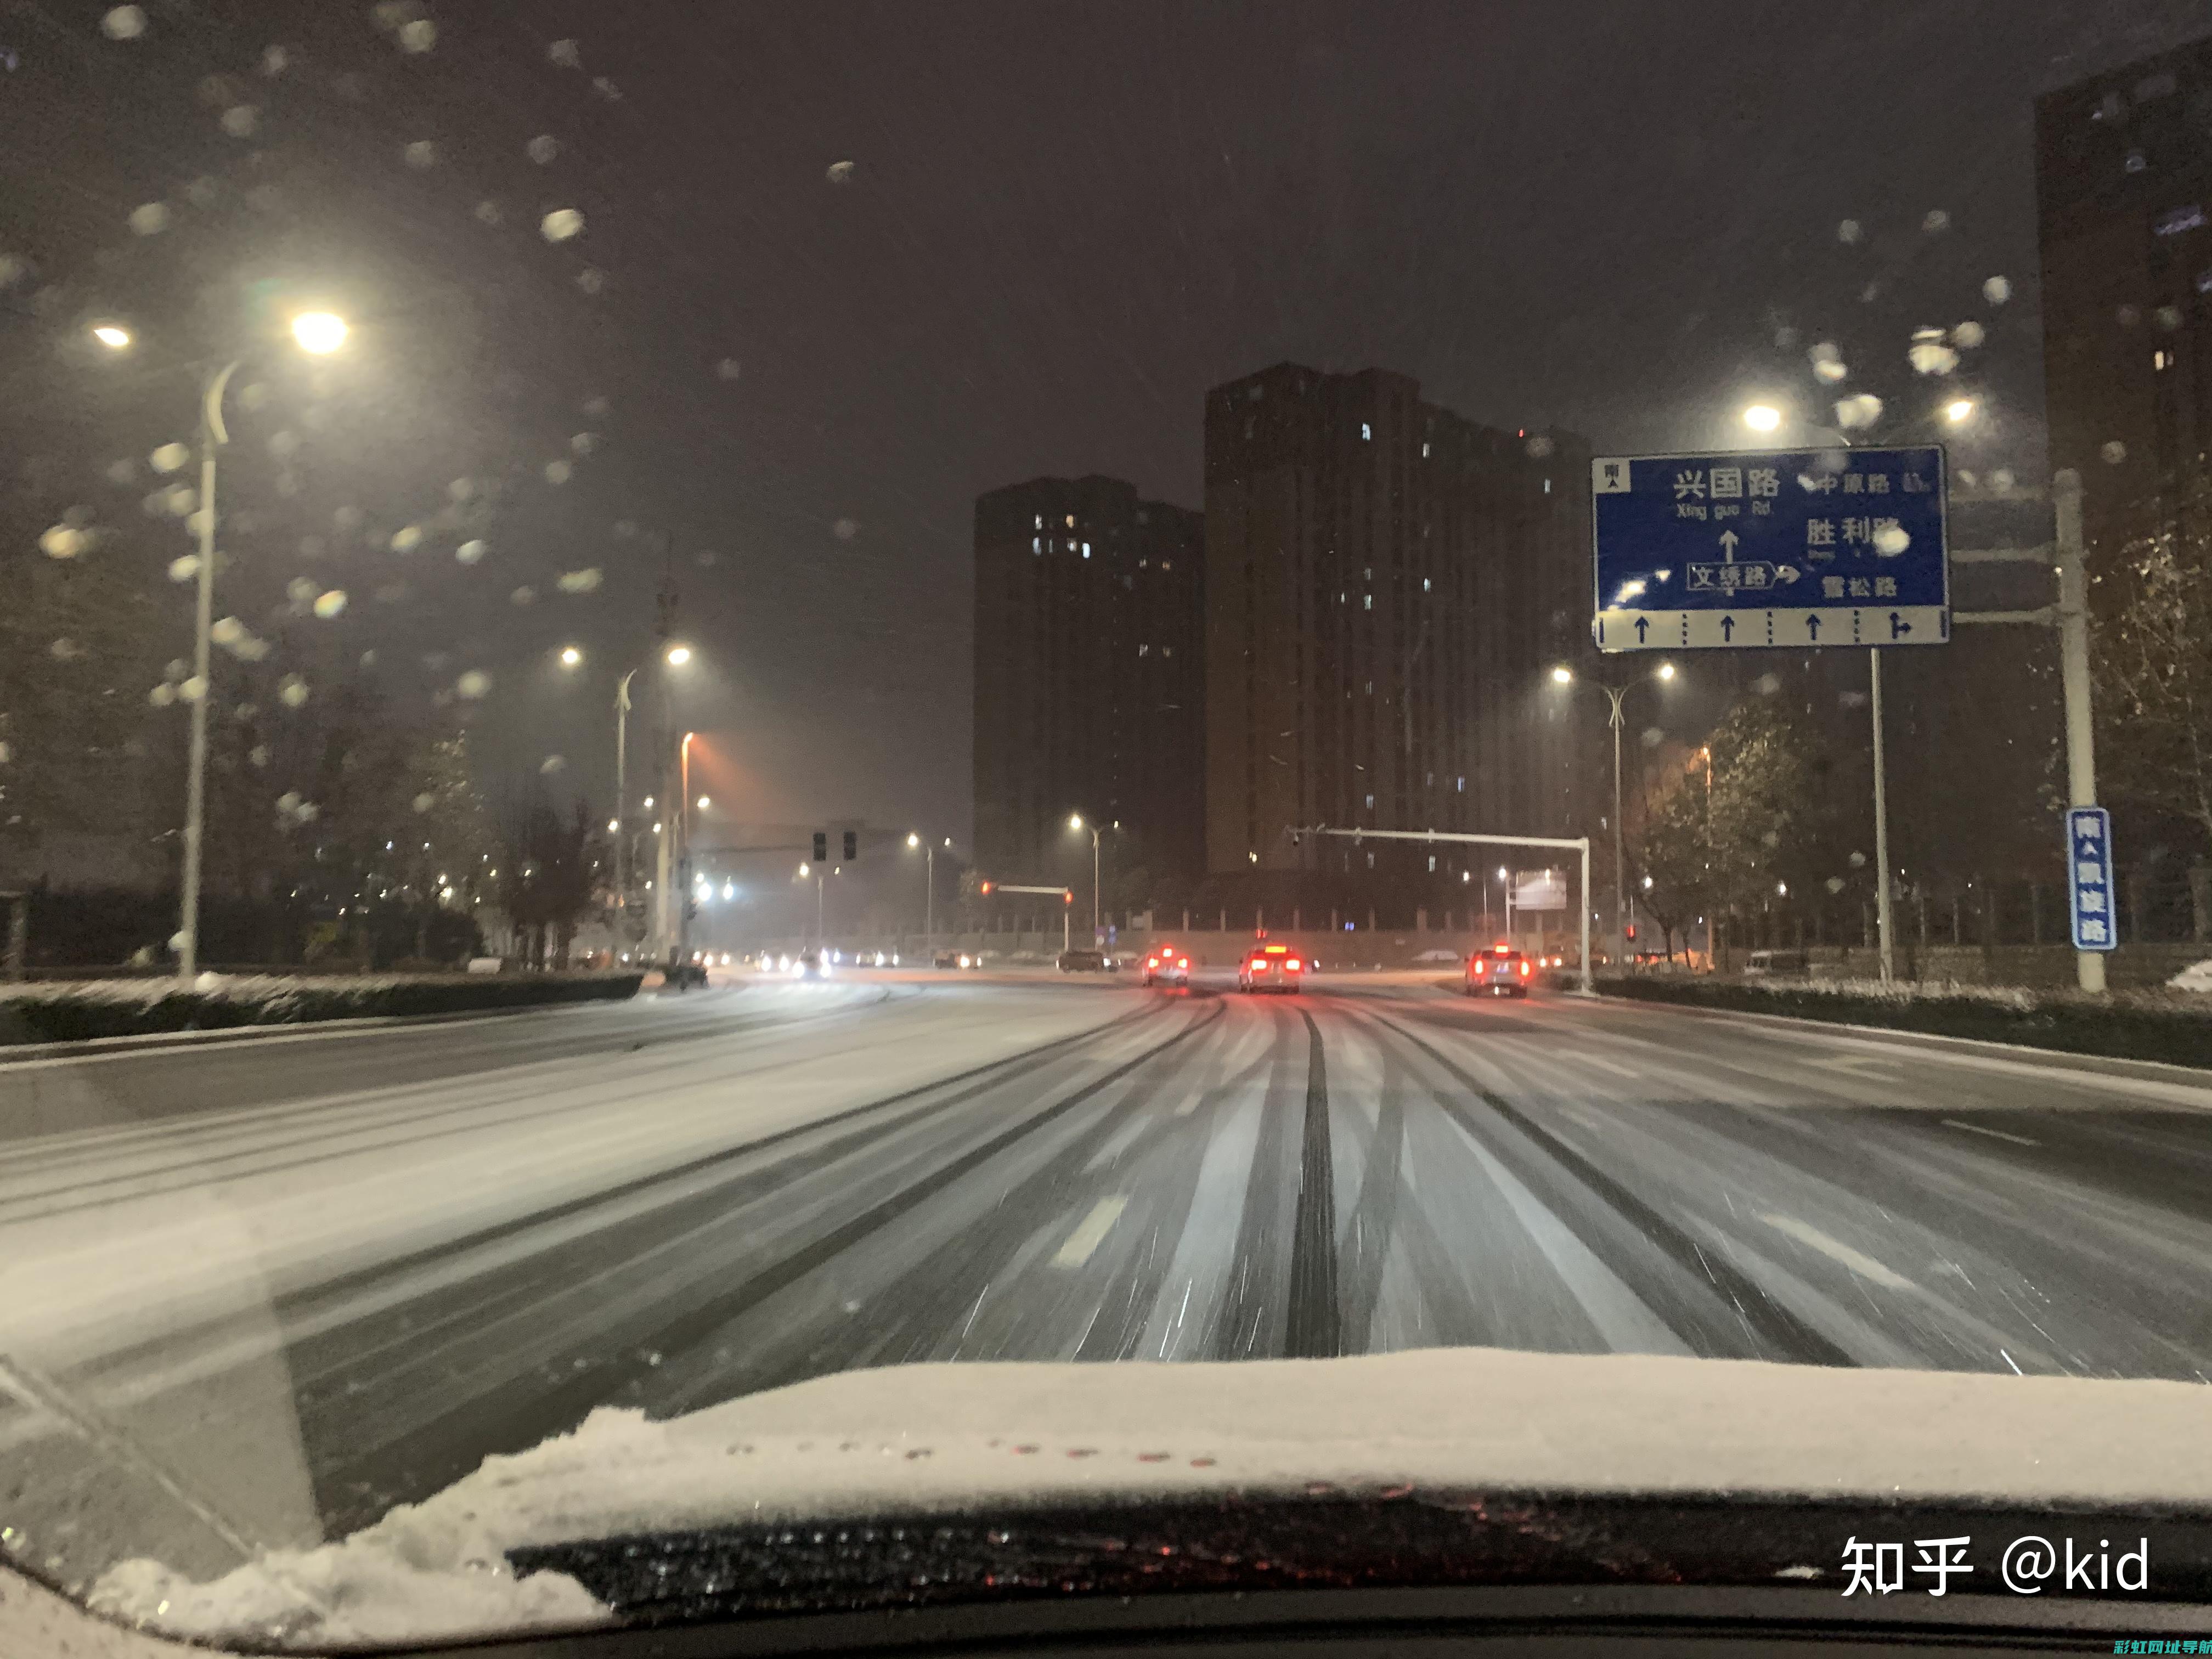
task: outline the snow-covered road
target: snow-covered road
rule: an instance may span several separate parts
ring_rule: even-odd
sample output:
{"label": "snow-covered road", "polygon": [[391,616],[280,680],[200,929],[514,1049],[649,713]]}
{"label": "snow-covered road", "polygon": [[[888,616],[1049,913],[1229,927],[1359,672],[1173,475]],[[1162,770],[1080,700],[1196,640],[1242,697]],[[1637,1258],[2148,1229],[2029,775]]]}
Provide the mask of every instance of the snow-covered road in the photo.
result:
{"label": "snow-covered road", "polygon": [[27,1562],[79,1582],[122,1554],[150,1554],[204,1576],[253,1547],[340,1534],[617,1401],[665,1415],[833,1370],[927,1359],[1211,1359],[1364,1352],[1439,1345],[1734,1356],[1829,1364],[2205,1378],[2212,1368],[2212,1087],[2185,1073],[1564,998],[1469,1004],[1420,979],[1347,979],[1280,1000],[1076,982],[888,975],[826,985],[762,984],[477,1021],[0,1066],[0,1513]]}

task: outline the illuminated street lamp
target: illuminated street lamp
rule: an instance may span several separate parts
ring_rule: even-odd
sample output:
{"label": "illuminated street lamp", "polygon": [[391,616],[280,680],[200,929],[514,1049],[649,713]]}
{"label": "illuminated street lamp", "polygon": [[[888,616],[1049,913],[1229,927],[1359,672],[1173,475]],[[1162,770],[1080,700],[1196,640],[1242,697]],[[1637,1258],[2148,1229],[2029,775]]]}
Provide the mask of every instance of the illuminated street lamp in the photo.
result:
{"label": "illuminated street lamp", "polygon": [[[933,843],[925,844],[918,832],[910,832],[906,840],[909,849],[920,849],[925,851],[925,961],[933,960],[933,857],[938,846]],[[951,838],[943,837],[942,845],[948,849],[952,846]]]}
{"label": "illuminated street lamp", "polygon": [[122,350],[131,346],[133,337],[128,330],[114,324],[103,324],[94,326],[91,331],[94,338],[105,347],[113,350]]}
{"label": "illuminated street lamp", "polygon": [[[198,930],[205,817],[208,709],[211,700],[211,642],[218,449],[228,441],[221,407],[227,386],[245,360],[235,357],[214,372],[202,387],[200,441],[201,479],[197,514],[198,535],[193,678],[188,684],[198,687],[191,708],[186,812],[182,851],[180,923],[176,939],[179,981],[189,981],[197,975],[198,957]],[[335,314],[317,312],[294,318],[291,332],[301,349],[325,356],[343,344],[349,330]],[[128,331],[112,325],[94,329],[94,337],[109,348],[119,350],[131,343]]]}
{"label": "illuminated street lamp", "polygon": [[[1622,824],[1622,733],[1624,724],[1623,702],[1628,691],[1645,678],[1671,683],[1676,677],[1675,665],[1664,660],[1649,673],[1617,686],[1595,682],[1609,700],[1608,722],[1613,734],[1613,766],[1614,917],[1614,959],[1617,963],[1626,958],[1627,944],[1625,889],[1625,836]],[[1552,677],[1556,684],[1570,684],[1575,678],[1570,669],[1564,665],[1554,667]]]}
{"label": "illuminated street lamp", "polygon": [[572,669],[580,666],[583,661],[583,652],[578,647],[572,645],[562,647],[559,653],[559,661],[563,667]]}
{"label": "illuminated street lamp", "polygon": [[326,312],[309,312],[295,317],[290,326],[295,338],[301,348],[312,355],[329,355],[343,346],[349,332],[348,325],[341,318]]}
{"label": "illuminated street lamp", "polygon": [[690,661],[692,654],[690,647],[681,644],[677,644],[670,647],[665,653],[665,659],[671,666],[683,666]]}
{"label": "illuminated street lamp", "polygon": [[1945,416],[1951,424],[1960,424],[1970,419],[1976,410],[1976,405],[1972,400],[1961,398],[1949,402],[1945,407]]}
{"label": "illuminated street lamp", "polygon": [[1744,423],[1752,430],[1762,433],[1771,433],[1778,429],[1782,422],[1782,413],[1775,405],[1762,403],[1747,405],[1741,414]]}
{"label": "illuminated street lamp", "polygon": [[[1100,849],[1101,830],[1098,826],[1087,826],[1093,847],[1093,936],[1095,944],[1098,938],[1100,921]],[[1080,813],[1071,813],[1067,825],[1072,831],[1082,832],[1087,828]]]}

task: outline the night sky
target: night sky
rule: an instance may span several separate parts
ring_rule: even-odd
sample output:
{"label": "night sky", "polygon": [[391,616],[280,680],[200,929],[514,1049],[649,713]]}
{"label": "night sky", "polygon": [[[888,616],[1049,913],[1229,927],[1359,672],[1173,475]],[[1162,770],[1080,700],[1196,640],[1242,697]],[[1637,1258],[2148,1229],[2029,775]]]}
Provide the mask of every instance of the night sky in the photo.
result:
{"label": "night sky", "polygon": [[[87,507],[189,622],[188,591],[161,579],[185,532],[143,510],[152,447],[192,434],[192,356],[250,332],[250,291],[324,298],[361,324],[348,354],[311,373],[277,354],[224,460],[228,608],[319,676],[367,672],[418,703],[482,671],[492,690],[468,705],[492,792],[611,793],[611,675],[650,652],[655,586],[672,574],[698,659],[683,716],[707,733],[706,787],[748,821],[862,817],[964,835],[969,817],[969,526],[975,494],[1029,476],[1102,471],[1199,506],[1204,390],[1278,360],[1414,374],[1431,398],[1499,427],[1561,423],[1617,452],[1734,442],[1747,393],[1822,412],[1838,394],[1875,392],[1898,438],[1961,383],[1991,411],[1954,465],[2041,470],[2030,100],[2040,91],[2203,31],[2201,3],[1641,7],[1475,4],[146,4],[143,33],[109,39],[102,4],[0,7],[0,237],[5,436],[20,465],[19,517]],[[1985,326],[1951,381],[1916,377],[1905,356],[1913,326]],[[95,315],[128,313],[143,340],[131,363],[94,362],[78,341]],[[336,619],[279,616],[287,583],[347,592]],[[1806,353],[1828,341],[1851,369],[1838,387],[1814,381]],[[559,209],[582,215],[580,234],[552,242],[540,224]],[[551,653],[573,640],[590,661],[564,676]]]}

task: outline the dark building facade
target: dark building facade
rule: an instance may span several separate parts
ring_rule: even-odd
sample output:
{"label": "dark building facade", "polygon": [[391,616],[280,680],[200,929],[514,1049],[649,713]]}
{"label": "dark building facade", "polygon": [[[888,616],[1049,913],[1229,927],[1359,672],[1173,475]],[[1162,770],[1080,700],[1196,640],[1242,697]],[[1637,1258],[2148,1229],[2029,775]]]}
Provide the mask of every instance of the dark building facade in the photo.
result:
{"label": "dark building facade", "polygon": [[975,507],[974,777],[976,866],[1005,881],[1056,878],[1066,862],[1069,813],[1121,827],[1113,851],[1114,867],[1181,877],[1194,873],[1200,861],[1204,738],[1203,519],[1188,509],[1141,499],[1129,483],[1094,476],[1031,480],[981,495]]}
{"label": "dark building facade", "polygon": [[1286,362],[1210,392],[1206,425],[1206,867],[1216,873],[1322,867],[1317,849],[1294,848],[1284,831],[1295,823],[1561,835],[1586,830],[1577,714],[1571,700],[1543,695],[1553,665],[1589,661],[1589,447],[1569,433],[1511,433],[1480,426],[1423,400],[1416,380],[1378,369],[1334,375]]}
{"label": "dark building facade", "polygon": [[2037,168],[2047,400],[2052,466],[2075,468],[2084,481],[2084,527],[2093,569],[2121,540],[2160,522],[2191,468],[2201,466],[2212,446],[2212,36],[2187,46],[2115,70],[2046,94],[2036,102]]}

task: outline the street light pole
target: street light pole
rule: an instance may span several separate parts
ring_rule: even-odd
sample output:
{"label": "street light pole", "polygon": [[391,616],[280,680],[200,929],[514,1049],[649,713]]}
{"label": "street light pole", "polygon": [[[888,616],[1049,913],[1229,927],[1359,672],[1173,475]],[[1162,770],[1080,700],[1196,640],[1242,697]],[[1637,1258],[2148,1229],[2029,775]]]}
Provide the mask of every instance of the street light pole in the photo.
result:
{"label": "street light pole", "polygon": [[1625,903],[1625,827],[1622,814],[1622,735],[1624,725],[1623,706],[1627,687],[1604,687],[1610,702],[1609,720],[1613,742],[1613,839],[1614,843],[1613,918],[1614,948],[1613,963],[1618,971],[1628,959]]}
{"label": "street light pole", "polygon": [[1095,824],[1091,829],[1094,858],[1093,908],[1093,924],[1094,945],[1098,943],[1101,928],[1100,885],[1100,849],[1101,830]]}
{"label": "street light pole", "polygon": [[242,362],[234,358],[212,374],[203,389],[199,438],[201,475],[196,607],[194,672],[191,684],[196,690],[191,708],[186,813],[184,830],[180,915],[178,943],[179,979],[187,982],[196,977],[199,956],[198,938],[204,830],[208,714],[211,689],[211,653],[217,448],[228,440],[221,414],[221,401],[228,383]]}
{"label": "street light pole", "polygon": [[629,884],[629,840],[627,823],[626,744],[627,715],[631,707],[629,693],[630,682],[638,670],[633,669],[620,678],[615,699],[617,732],[617,774],[616,854],[617,927],[618,938],[627,933]]}

